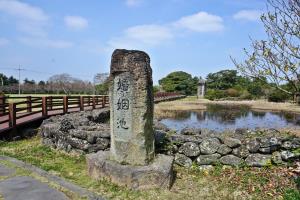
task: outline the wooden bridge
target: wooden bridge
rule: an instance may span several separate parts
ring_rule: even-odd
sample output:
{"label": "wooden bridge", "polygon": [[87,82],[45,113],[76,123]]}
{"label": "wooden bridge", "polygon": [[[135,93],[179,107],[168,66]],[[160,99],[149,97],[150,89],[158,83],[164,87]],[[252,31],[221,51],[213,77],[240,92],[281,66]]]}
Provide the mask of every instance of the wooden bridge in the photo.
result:
{"label": "wooden bridge", "polygon": [[[109,96],[101,95],[95,95],[93,96],[34,96],[18,97],[0,96],[0,133],[15,129],[15,128],[38,121],[42,120],[55,115],[60,115],[68,113],[81,111],[88,110],[98,109],[102,108],[109,107]],[[156,93],[154,101],[157,103],[162,101],[173,100],[184,97],[184,96],[177,93]]]}

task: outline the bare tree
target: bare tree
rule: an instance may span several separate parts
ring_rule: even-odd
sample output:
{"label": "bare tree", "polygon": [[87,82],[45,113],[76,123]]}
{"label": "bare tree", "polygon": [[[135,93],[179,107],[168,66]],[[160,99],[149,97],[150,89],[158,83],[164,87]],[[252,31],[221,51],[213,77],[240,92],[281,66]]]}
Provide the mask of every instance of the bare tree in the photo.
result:
{"label": "bare tree", "polygon": [[71,83],[73,82],[74,78],[72,78],[69,74],[63,73],[65,74],[60,74],[54,75],[49,78],[48,83],[52,85],[57,91],[58,94],[60,92],[58,91],[62,91],[66,94],[70,94],[71,88]]}
{"label": "bare tree", "polygon": [[[243,63],[238,63],[235,59],[231,57],[232,60],[241,73],[250,77],[263,78],[267,78],[270,82],[275,83],[276,87],[283,92],[294,96],[295,101],[300,92],[300,35],[300,0],[268,0],[268,11],[260,17],[268,37],[266,40],[252,40],[253,53],[244,49],[247,58]],[[292,87],[288,89],[282,87],[283,84],[288,84]]]}
{"label": "bare tree", "polygon": [[97,73],[94,77],[94,83],[95,85],[102,84],[107,81],[108,77],[109,77],[109,73]]}

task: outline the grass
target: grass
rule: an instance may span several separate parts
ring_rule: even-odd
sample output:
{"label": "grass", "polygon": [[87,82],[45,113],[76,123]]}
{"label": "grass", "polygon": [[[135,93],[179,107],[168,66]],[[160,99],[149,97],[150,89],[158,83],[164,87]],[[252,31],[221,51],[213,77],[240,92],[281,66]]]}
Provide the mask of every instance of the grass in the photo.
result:
{"label": "grass", "polygon": [[257,169],[241,168],[243,169],[229,168],[224,169],[222,166],[217,166],[213,171],[199,171],[194,164],[192,169],[187,169],[175,166],[176,179],[170,191],[162,190],[157,190],[137,191],[129,190],[124,187],[120,187],[104,180],[96,181],[90,178],[87,173],[85,160],[85,156],[70,155],[42,146],[39,137],[34,138],[20,141],[8,142],[0,142],[0,154],[14,157],[39,167],[53,174],[63,177],[68,180],[92,191],[102,195],[109,199],[188,199],[268,199],[290,199],[290,197],[297,197],[296,183],[292,179],[288,171],[284,168],[269,168]]}

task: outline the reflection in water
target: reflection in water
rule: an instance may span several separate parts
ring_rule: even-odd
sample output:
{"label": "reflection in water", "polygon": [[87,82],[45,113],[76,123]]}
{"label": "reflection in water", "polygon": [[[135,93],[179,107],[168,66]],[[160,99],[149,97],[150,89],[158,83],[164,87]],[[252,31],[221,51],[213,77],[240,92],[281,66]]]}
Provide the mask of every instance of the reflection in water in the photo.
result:
{"label": "reflection in water", "polygon": [[202,128],[219,131],[222,131],[226,129],[247,128],[251,129],[260,128],[282,128],[288,126],[295,126],[300,125],[300,115],[291,113],[281,112],[277,113],[273,112],[251,111],[249,107],[245,106],[228,106],[212,105],[208,105],[207,110],[197,111],[169,111],[164,118],[163,116],[161,122],[171,128],[179,131],[185,127],[189,127]]}

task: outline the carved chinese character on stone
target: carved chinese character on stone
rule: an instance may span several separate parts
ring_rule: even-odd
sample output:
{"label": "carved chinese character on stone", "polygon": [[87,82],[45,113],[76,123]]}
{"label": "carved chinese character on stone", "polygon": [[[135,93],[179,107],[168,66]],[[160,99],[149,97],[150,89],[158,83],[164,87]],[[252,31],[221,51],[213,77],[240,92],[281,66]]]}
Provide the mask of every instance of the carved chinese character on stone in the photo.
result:
{"label": "carved chinese character on stone", "polygon": [[114,51],[111,62],[110,81],[110,110],[111,144],[110,151],[100,151],[95,154],[91,154],[87,155],[88,172],[92,178],[99,179],[104,177],[115,183],[134,189],[170,188],[173,178],[173,165],[174,157],[160,154],[155,155],[154,142],[153,119],[153,108],[154,106],[153,93],[152,70],[150,66],[150,58],[146,53],[141,51],[119,49]]}
{"label": "carved chinese character on stone", "polygon": [[154,141],[153,126],[153,105],[152,82],[152,72],[148,55],[142,52],[136,51],[129,52],[127,55],[120,51],[116,51],[113,56],[111,70],[111,78],[112,82],[110,90],[110,99],[112,107],[111,112],[112,123],[111,124],[112,137],[111,148],[111,158],[119,162],[137,165],[144,165],[150,162],[154,157]]}
{"label": "carved chinese character on stone", "polygon": [[117,106],[117,110],[128,110],[129,108],[129,99],[125,98],[122,99],[121,97],[118,101]]}
{"label": "carved chinese character on stone", "polygon": [[127,79],[119,79],[117,83],[118,85],[118,86],[117,90],[126,91],[128,91],[129,83]]}

